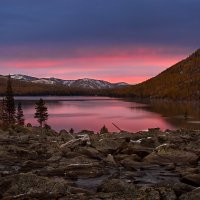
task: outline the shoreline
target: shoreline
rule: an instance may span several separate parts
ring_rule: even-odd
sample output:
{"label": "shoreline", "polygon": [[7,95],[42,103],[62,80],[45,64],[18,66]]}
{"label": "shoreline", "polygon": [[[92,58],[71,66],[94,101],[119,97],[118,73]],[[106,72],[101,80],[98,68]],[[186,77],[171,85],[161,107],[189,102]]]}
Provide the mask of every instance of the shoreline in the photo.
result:
{"label": "shoreline", "polygon": [[118,133],[110,133],[94,134],[94,132],[86,130],[78,133],[68,133],[65,129],[57,133],[51,129],[45,130],[41,133],[41,129],[36,127],[20,127],[16,126],[5,131],[0,130],[0,199],[57,199],[61,200],[70,199],[133,199],[140,200],[159,199],[174,200],[178,199],[185,200],[190,200],[192,196],[196,195],[200,199],[200,172],[199,164],[200,152],[199,144],[200,142],[200,130],[170,130],[162,131],[158,128],[151,129],[134,133],[129,133],[125,131]]}

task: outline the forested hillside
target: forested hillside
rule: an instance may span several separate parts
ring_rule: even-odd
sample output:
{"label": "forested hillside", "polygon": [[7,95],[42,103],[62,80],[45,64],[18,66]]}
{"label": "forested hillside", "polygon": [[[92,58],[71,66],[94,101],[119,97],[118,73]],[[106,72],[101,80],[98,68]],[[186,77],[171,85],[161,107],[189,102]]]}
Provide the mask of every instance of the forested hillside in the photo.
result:
{"label": "forested hillside", "polygon": [[[148,80],[142,83],[132,86],[127,87],[124,89],[109,90],[111,96],[116,96],[143,97],[148,98],[161,98],[179,100],[185,99],[190,100],[200,100],[200,49],[194,53],[190,56],[184,60],[174,65],[161,73],[155,77]],[[108,93],[104,90],[104,94]]]}

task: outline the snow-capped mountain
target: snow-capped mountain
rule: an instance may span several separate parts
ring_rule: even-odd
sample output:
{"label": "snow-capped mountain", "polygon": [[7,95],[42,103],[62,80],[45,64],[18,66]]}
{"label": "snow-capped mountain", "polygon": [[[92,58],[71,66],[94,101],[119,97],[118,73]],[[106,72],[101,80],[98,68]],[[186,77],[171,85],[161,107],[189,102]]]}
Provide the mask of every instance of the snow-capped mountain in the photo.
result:
{"label": "snow-capped mountain", "polygon": [[39,79],[37,78],[25,75],[17,74],[13,74],[15,75],[11,75],[11,78],[19,80],[27,81],[31,81],[31,82]]}
{"label": "snow-capped mountain", "polygon": [[54,78],[38,78],[30,76],[18,74],[15,74],[10,76],[14,79],[31,82],[34,83],[38,83],[56,85],[63,85],[69,87],[74,87],[90,89],[102,89],[117,88],[127,86],[128,84],[123,82],[117,83],[112,83],[105,81],[86,78],[74,80],[65,80]]}

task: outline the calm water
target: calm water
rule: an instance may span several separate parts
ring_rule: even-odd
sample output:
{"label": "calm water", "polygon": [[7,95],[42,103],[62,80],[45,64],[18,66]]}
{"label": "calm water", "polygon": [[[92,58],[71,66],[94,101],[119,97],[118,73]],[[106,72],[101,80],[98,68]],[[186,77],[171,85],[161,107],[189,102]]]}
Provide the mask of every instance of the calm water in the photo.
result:
{"label": "calm water", "polygon": [[[187,128],[200,128],[199,118],[200,118],[199,106],[195,105],[179,104],[159,102],[149,103],[142,103],[134,102],[131,100],[122,100],[113,98],[101,97],[43,97],[46,101],[49,112],[49,118],[48,123],[53,128],[57,130],[74,128],[77,132],[84,129],[97,131],[104,125],[108,127],[110,131],[119,131],[111,124],[114,123],[122,129],[124,130],[133,131],[145,130],[149,128],[159,127],[164,130],[166,129]],[[18,97],[16,101],[21,101],[23,106],[26,122],[27,123],[29,122],[34,125],[37,125],[37,121],[33,117],[35,112],[34,107],[35,101],[39,99],[39,97]]]}

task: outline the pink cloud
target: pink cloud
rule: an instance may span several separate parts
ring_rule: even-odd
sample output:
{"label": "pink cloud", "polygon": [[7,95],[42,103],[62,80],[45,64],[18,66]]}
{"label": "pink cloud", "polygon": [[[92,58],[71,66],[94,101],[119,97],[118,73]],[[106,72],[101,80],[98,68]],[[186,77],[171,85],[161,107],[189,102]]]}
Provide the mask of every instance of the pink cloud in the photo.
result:
{"label": "pink cloud", "polygon": [[0,58],[0,64],[5,68],[11,71],[10,73],[28,73],[28,75],[43,76],[47,77],[54,76],[59,78],[72,79],[81,78],[85,77],[103,79],[114,82],[123,81],[134,83],[143,81],[153,76],[187,56],[181,50],[177,48],[176,51],[167,47],[165,48],[157,47],[127,47],[115,48],[110,47],[106,48],[78,48],[67,54],[61,51],[56,51],[55,55],[51,57],[51,52],[42,50],[38,50],[36,55],[36,48],[29,51],[25,48],[19,49],[20,53],[16,54],[19,56],[14,56],[9,59],[7,58]]}

